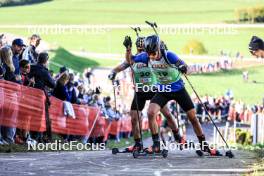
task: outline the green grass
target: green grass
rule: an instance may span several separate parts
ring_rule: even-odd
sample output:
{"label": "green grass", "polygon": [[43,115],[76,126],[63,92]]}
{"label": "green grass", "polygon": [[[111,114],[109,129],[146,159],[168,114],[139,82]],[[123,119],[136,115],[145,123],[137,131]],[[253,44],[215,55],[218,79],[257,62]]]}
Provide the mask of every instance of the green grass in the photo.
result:
{"label": "green grass", "polygon": [[[200,96],[206,95],[216,96],[220,96],[224,94],[229,88],[233,91],[235,99],[237,100],[241,100],[250,105],[258,103],[261,104],[263,100],[264,76],[263,78],[264,72],[264,66],[260,66],[256,67],[253,67],[245,69],[238,69],[227,71],[223,71],[215,73],[209,73],[205,74],[193,75],[189,76],[190,80]],[[249,73],[249,81],[244,83],[242,76],[242,72],[247,69]],[[189,92],[192,93],[189,85],[186,80],[186,86]],[[252,83],[253,80],[257,81],[257,83]]]}
{"label": "green grass", "polygon": [[[221,0],[189,0],[185,1],[179,0],[135,0],[133,1],[125,0],[55,0],[54,1],[28,6],[14,7],[16,8],[10,7],[1,8],[0,15],[2,24],[55,24],[87,24],[124,23],[143,23],[143,19],[150,19],[155,21],[159,21],[159,23],[199,23],[222,22],[235,19],[234,9],[238,8],[251,6],[257,4],[263,4],[263,0]],[[23,16],[23,20],[18,21]]]}
{"label": "green grass", "polygon": [[[134,1],[122,0],[68,0],[66,1],[58,0],[39,4],[25,6],[11,7],[4,7],[0,8],[1,25],[7,24],[131,24],[143,24],[145,20],[155,21],[159,24],[190,23],[216,23],[235,20],[234,9],[242,7],[246,7],[258,4],[263,4],[262,0],[232,0],[234,1],[226,0],[190,0],[186,1],[178,0],[138,0]],[[220,35],[210,34],[206,29],[202,34],[166,33],[161,33],[162,39],[166,41],[170,49],[178,53],[182,53],[182,49],[189,39],[196,39],[204,43],[209,55],[214,55],[219,54],[220,50],[230,52],[234,55],[239,50],[243,55],[249,56],[247,45],[252,35],[258,35],[263,38],[264,29],[256,29],[226,29],[230,33],[225,35]],[[124,49],[122,43],[124,36],[127,35],[135,36],[134,32],[130,29],[128,25],[127,29],[105,29],[99,32],[90,31],[86,34],[81,34],[75,31],[71,33],[57,34],[50,33],[46,34],[40,31],[36,32],[41,34],[42,38],[48,42],[52,47],[56,47],[60,46],[68,50],[79,50],[83,49],[94,52],[123,53]],[[33,33],[33,30],[21,29],[7,29],[0,28],[0,33],[5,32],[21,35],[26,37]],[[144,30],[143,35],[148,35],[154,32],[150,30]]]}
{"label": "green grass", "polygon": [[[161,38],[165,41],[168,46],[170,50],[174,51],[175,53],[182,54],[182,50],[189,40],[195,39],[202,42],[208,52],[208,55],[219,55],[221,50],[222,50],[228,53],[231,52],[232,56],[235,56],[236,52],[240,51],[246,57],[250,56],[248,49],[248,44],[250,40],[252,35],[256,35],[264,38],[264,29],[260,29],[256,28],[252,29],[244,28],[246,29],[229,29],[230,31],[225,35],[217,35],[210,33],[207,31],[197,34],[171,33],[167,33],[165,32],[161,33]],[[132,36],[133,43],[135,40],[135,35],[133,31],[129,27],[126,29],[119,29],[107,30],[104,32],[96,34],[92,32],[85,34],[76,33],[54,34],[41,34],[42,38],[49,43],[52,48],[62,47],[70,51],[73,50],[78,51],[83,50],[102,53],[124,53],[124,48],[122,44],[124,36],[128,35]],[[26,37],[33,33],[31,32],[29,33],[26,29],[22,30],[14,29],[0,29],[0,33],[7,32]],[[153,34],[153,30],[144,30],[141,35],[148,35]]]}
{"label": "green grass", "polygon": [[[133,137],[129,137],[131,138],[121,138],[120,141],[121,142],[117,142],[113,140],[108,140],[107,144],[107,148],[111,149],[114,148],[123,148],[129,146],[134,145],[134,141]],[[143,139],[147,139],[145,138],[151,137],[151,133],[147,131],[145,131],[144,133],[143,131],[142,137],[143,135]]]}
{"label": "green grass", "polygon": [[[49,147],[49,150],[31,150],[33,149],[28,150],[28,147],[25,143],[24,145],[18,144],[11,144],[9,145],[0,145],[0,153],[4,153],[23,152],[56,152],[55,150],[51,150]],[[123,148],[134,144],[134,140],[133,137],[128,137],[130,138],[122,138],[121,137],[120,142],[116,142],[113,140],[108,140],[106,146],[106,148],[110,149],[115,148]],[[55,142],[54,140],[60,141],[57,143],[59,143],[63,144],[60,142],[64,140],[58,135],[54,134],[53,135],[53,142]],[[145,131],[144,133],[143,131],[143,139],[145,139],[152,136],[151,135],[150,132]],[[75,147],[73,147],[72,150],[64,150],[67,151],[80,151]],[[82,142],[78,141],[73,144],[76,145],[78,144],[76,143],[80,143]],[[84,149],[81,151],[88,151]]]}
{"label": "green grass", "polygon": [[104,59],[95,60],[97,59],[91,59],[74,55],[68,51],[63,48],[59,48],[56,50],[51,52],[51,56],[52,58],[50,64],[50,69],[58,73],[60,66],[65,66],[74,70],[74,71],[82,73],[85,68],[92,67],[109,67],[113,66],[112,67],[118,64],[118,61],[114,60]]}

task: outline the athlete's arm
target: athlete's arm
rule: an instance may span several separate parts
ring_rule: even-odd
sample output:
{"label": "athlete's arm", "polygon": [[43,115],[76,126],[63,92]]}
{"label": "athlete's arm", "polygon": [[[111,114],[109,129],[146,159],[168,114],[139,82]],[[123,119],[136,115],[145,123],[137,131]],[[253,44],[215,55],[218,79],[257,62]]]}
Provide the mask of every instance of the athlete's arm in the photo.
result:
{"label": "athlete's arm", "polygon": [[112,71],[113,72],[118,73],[122,71],[123,71],[129,67],[129,63],[125,60],[124,62],[115,67]]}
{"label": "athlete's arm", "polygon": [[177,66],[185,64],[185,62],[179,58],[176,54],[170,51],[167,52],[167,57],[169,61],[171,64],[175,64]]}
{"label": "athlete's arm", "polygon": [[176,67],[181,73],[186,74],[188,70],[188,67],[186,63],[182,60],[174,53],[170,51],[167,52],[167,57],[170,63],[175,65]]}
{"label": "athlete's arm", "polygon": [[114,80],[116,76],[116,74],[124,70],[129,67],[129,63],[128,65],[127,61],[124,61],[124,62],[117,66],[113,69],[112,68],[110,75],[109,73],[108,77],[110,80]]}
{"label": "athlete's arm", "polygon": [[126,61],[129,65],[133,65],[133,63],[134,63],[132,54],[131,47],[127,47],[129,48],[126,48],[126,52],[125,55]]}
{"label": "athlete's arm", "polygon": [[117,73],[122,71],[129,67],[129,65],[131,62],[131,58],[132,52],[131,54],[132,41],[130,37],[131,36],[126,36],[124,40],[123,44],[126,48],[126,57],[125,55],[126,61],[114,68],[108,76],[108,77],[110,80],[114,80],[116,76]]}

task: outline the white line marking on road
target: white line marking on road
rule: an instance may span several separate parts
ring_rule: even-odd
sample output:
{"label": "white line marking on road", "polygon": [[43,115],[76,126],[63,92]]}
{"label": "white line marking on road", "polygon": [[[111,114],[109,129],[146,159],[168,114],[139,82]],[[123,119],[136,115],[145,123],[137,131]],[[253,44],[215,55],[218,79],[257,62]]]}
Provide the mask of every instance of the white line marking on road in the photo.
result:
{"label": "white line marking on road", "polygon": [[251,169],[241,168],[225,169],[195,169],[187,168],[185,169],[163,169],[159,170],[164,172],[167,171],[182,172],[209,172],[220,173],[224,172],[228,173],[232,172],[233,173],[250,173],[254,172],[254,170],[250,168]]}
{"label": "white line marking on road", "polygon": [[1,158],[0,161],[34,161],[37,159],[29,158]]}

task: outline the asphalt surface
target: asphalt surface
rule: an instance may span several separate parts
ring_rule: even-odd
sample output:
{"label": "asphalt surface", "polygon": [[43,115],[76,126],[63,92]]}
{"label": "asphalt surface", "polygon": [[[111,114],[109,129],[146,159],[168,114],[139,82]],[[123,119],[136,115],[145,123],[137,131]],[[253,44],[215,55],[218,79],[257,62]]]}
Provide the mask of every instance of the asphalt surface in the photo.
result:
{"label": "asphalt surface", "polygon": [[[121,154],[113,155],[109,149],[104,151],[66,152],[47,152],[9,153],[4,153],[0,154],[0,174],[5,176],[10,175],[57,175],[61,176],[74,175],[91,175],[95,176],[120,175],[146,176],[151,175],[157,175],[155,176],[165,175],[239,175],[253,172],[252,164],[256,162],[254,155],[252,153],[243,151],[233,151],[235,155],[235,158],[230,159],[226,157],[198,157],[194,150],[181,151],[177,150],[169,151],[169,154],[167,158],[163,158],[160,156],[145,156],[134,159],[132,154]],[[212,130],[210,126],[204,126],[209,137]],[[187,136],[193,137],[191,129]],[[150,138],[144,142],[147,144],[151,142]]]}
{"label": "asphalt surface", "polygon": [[89,151],[85,152],[67,152],[29,153],[7,154],[0,154],[0,175],[58,175],[62,176],[71,175],[96,175],[100,176],[115,175],[138,175],[142,176],[153,175],[159,176],[160,175],[193,175],[191,174],[200,175],[239,175],[243,173],[250,173],[254,171],[247,166],[255,162],[254,156],[250,153],[240,152],[235,152],[236,157],[232,159],[224,157],[205,157],[201,158],[196,155],[195,152],[187,151],[177,151],[169,152],[169,156],[165,159],[160,156],[152,157],[154,156],[142,157],[135,160],[131,154],[122,154],[112,155],[110,151],[98,151],[92,152]]}

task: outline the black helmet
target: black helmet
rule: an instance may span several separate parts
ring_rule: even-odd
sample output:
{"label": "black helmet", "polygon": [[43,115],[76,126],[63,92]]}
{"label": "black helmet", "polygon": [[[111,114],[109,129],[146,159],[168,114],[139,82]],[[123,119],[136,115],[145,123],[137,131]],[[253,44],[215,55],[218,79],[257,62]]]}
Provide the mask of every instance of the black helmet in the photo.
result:
{"label": "black helmet", "polygon": [[249,44],[249,48],[250,52],[255,51],[257,51],[259,49],[264,50],[264,43],[262,39],[256,36],[253,36],[251,39],[250,43]]}
{"label": "black helmet", "polygon": [[160,46],[160,40],[158,36],[156,35],[152,35],[147,37],[146,38],[144,42],[145,51],[148,53],[153,53],[159,50]]}
{"label": "black helmet", "polygon": [[137,48],[144,49],[144,43],[145,37],[138,37],[136,41],[136,43],[135,43]]}

